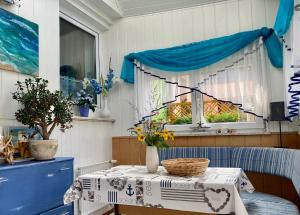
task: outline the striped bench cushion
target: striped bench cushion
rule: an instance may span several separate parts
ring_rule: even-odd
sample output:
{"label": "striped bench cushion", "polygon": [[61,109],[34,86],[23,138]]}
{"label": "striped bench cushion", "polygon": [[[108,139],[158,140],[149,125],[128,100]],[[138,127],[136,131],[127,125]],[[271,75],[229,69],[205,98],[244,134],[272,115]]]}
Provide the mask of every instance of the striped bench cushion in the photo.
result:
{"label": "striped bench cushion", "polygon": [[232,156],[231,163],[233,167],[237,167],[241,168],[246,171],[251,171],[261,173],[265,173],[273,175],[282,176],[289,178],[291,178],[293,173],[293,166],[296,150],[283,149],[279,148],[268,148],[243,147],[239,148],[233,148],[231,156]]}
{"label": "striped bench cushion", "polygon": [[205,157],[210,159],[210,167],[237,167],[247,171],[270,174],[273,175],[281,176],[291,179],[300,197],[300,150],[276,148],[248,147],[172,147],[170,148],[159,150],[159,155],[160,161],[163,160],[177,158],[190,158]]}
{"label": "striped bench cushion", "polygon": [[285,199],[276,196],[258,192],[251,193],[245,192],[241,192],[241,197],[249,214],[250,215],[299,215],[299,212],[296,206],[291,202]]}
{"label": "striped bench cushion", "polygon": [[233,148],[231,154],[231,163],[232,167],[237,167],[241,168],[246,171],[249,171],[274,175],[286,177],[292,181],[297,192],[300,197],[300,150],[291,149],[275,148],[242,147],[240,148]]}
{"label": "striped bench cushion", "polygon": [[159,151],[159,155],[160,161],[168,159],[179,158],[197,158],[201,157],[208,158],[210,161],[209,167],[229,167],[231,166],[230,161],[231,163],[231,148],[229,147],[169,147],[171,148],[162,149]]}

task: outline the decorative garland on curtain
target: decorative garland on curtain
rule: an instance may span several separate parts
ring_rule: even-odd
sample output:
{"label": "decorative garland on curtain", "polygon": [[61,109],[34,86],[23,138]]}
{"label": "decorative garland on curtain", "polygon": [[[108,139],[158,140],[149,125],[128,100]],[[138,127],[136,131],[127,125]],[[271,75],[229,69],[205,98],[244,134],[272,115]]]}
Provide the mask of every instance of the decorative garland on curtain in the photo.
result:
{"label": "decorative garland on curtain", "polygon": [[[262,116],[250,111],[248,111],[244,109],[242,104],[231,102],[233,101],[219,99],[214,96],[207,93],[197,88],[183,85],[179,85],[179,83],[178,82],[174,82],[167,80],[167,78],[154,74],[144,69],[136,63],[134,63],[135,68],[141,72],[142,72],[147,75],[164,81],[166,84],[170,84],[175,85],[179,88],[180,88],[188,89],[189,91],[184,93],[178,94],[175,95],[174,99],[166,102],[162,103],[162,106],[159,107],[152,110],[151,109],[151,114],[144,116],[142,116],[140,120],[134,125],[137,126],[141,124],[146,120],[156,115],[158,111],[162,109],[167,108],[169,103],[170,104],[176,102],[178,97],[192,93],[196,91],[203,95],[205,95],[215,100],[236,106],[239,110],[241,110],[245,113],[247,113],[255,116],[261,118],[266,121],[267,119]],[[212,76],[217,75],[217,73],[226,71],[227,68],[233,67],[237,64],[244,60],[246,56],[252,54],[256,53],[262,45],[264,44],[260,43],[251,51],[245,52],[244,55],[236,60],[235,61],[212,74],[210,75]],[[202,81],[201,83],[197,83],[199,84],[203,84]]]}

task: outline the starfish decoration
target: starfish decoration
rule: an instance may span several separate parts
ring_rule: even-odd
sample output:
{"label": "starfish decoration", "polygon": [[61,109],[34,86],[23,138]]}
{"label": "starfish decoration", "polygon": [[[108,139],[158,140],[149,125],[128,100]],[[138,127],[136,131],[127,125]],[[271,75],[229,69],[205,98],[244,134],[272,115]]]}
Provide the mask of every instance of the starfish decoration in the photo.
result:
{"label": "starfish decoration", "polygon": [[11,141],[12,139],[12,137],[10,136],[5,136],[0,138],[0,156],[4,157],[5,161],[10,164],[14,163],[13,162],[13,156],[15,151]]}

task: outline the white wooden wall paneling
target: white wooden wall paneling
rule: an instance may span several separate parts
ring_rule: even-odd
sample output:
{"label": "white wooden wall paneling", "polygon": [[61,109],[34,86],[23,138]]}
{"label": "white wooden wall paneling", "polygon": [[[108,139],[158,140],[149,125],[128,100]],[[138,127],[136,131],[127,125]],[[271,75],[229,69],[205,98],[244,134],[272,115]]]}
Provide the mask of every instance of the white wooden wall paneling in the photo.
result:
{"label": "white wooden wall paneling", "polygon": [[[241,31],[251,30],[266,26],[272,28],[277,12],[278,0],[232,0],[200,6],[141,16],[125,18],[115,23],[113,27],[103,35],[104,47],[104,59],[108,59],[112,55],[112,67],[117,71],[121,71],[121,66],[125,55],[131,52],[159,48],[169,47],[203,40],[235,33]],[[114,135],[128,135],[126,129],[132,126],[134,119],[134,112],[127,101],[133,102],[133,86],[131,85],[122,83],[121,90],[115,92],[112,96],[114,98],[111,104],[112,109],[117,120],[114,126]],[[270,81],[275,84],[276,88],[271,90],[272,101],[279,101],[283,99],[283,86],[282,71],[276,69],[269,65],[270,73]]]}
{"label": "white wooden wall paneling", "polygon": [[[37,23],[39,26],[39,66],[40,76],[49,80],[51,90],[59,89],[59,0],[27,0],[22,2],[21,8],[0,5],[1,7],[25,18]],[[56,129],[53,134],[52,138],[58,139],[59,143],[59,147],[57,156],[70,156],[75,157],[75,167],[77,167],[94,164],[103,161],[111,159],[111,136],[112,124],[100,122],[83,122],[73,121],[74,128],[63,133]],[[16,73],[4,71],[0,71],[0,126],[17,126],[21,125],[14,119],[14,114],[18,107],[17,101],[12,100],[10,92],[16,91],[15,85],[17,81],[30,77]]]}

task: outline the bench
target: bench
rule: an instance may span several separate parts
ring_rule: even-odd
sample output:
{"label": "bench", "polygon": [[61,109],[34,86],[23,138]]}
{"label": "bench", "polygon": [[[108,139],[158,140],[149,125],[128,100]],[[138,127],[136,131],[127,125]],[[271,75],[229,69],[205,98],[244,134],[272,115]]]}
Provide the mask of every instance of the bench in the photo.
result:
{"label": "bench", "polygon": [[[263,174],[267,174],[275,176],[279,176],[291,180],[298,195],[298,201],[300,194],[300,150],[277,148],[247,147],[170,147],[159,151],[159,155],[160,161],[163,160],[177,158],[190,158],[205,157],[210,159],[210,167],[230,167],[241,168],[246,172],[251,172]],[[284,214],[289,215],[299,215],[299,211],[295,203],[277,196],[259,192],[249,193],[242,192],[241,197],[248,211],[249,215],[280,215]]]}

